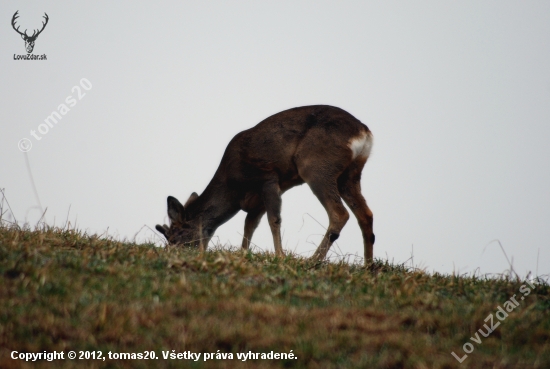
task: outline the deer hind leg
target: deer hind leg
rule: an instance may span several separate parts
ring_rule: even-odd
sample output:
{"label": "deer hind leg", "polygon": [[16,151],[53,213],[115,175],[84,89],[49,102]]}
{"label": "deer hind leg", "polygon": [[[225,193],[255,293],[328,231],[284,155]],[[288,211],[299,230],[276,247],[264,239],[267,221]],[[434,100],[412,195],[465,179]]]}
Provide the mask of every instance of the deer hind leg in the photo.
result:
{"label": "deer hind leg", "polygon": [[280,229],[281,225],[281,208],[282,204],[281,195],[281,191],[277,180],[273,180],[265,183],[262,190],[262,197],[267,214],[268,222],[273,236],[275,251],[277,256],[284,256],[282,245]]}
{"label": "deer hind leg", "polygon": [[349,214],[343,205],[337,187],[336,181],[325,177],[318,180],[306,180],[312,191],[324,207],[327,212],[329,219],[329,226],[323,239],[311,259],[318,261],[324,260],[332,244],[339,236],[342,229],[349,218]]}
{"label": "deer hind leg", "polygon": [[359,225],[363,236],[364,248],[365,266],[373,261],[373,246],[375,239],[373,231],[373,213],[369,208],[361,192],[361,188],[360,184],[361,174],[365,161],[355,161],[338,179],[338,187],[340,194],[357,219]]}
{"label": "deer hind leg", "polygon": [[260,207],[250,210],[248,213],[245,220],[244,232],[242,244],[242,249],[248,250],[254,232],[258,226],[260,222],[262,217],[266,211],[263,206],[258,206]]}

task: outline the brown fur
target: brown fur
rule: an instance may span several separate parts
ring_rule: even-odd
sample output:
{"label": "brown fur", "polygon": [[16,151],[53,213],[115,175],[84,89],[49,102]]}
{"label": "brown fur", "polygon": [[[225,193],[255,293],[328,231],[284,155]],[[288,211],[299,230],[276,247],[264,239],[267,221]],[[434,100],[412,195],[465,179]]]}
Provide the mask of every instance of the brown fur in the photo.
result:
{"label": "brown fur", "polygon": [[365,252],[365,262],[371,262],[373,255],[374,234],[372,229],[373,216],[362,195],[360,186],[361,172],[368,158],[359,156],[353,159],[349,144],[350,140],[365,134],[371,135],[368,127],[342,109],[330,106],[318,105],[289,109],[267,118],[254,127],[239,133],[228,144],[216,173],[203,193],[199,196],[194,192],[184,206],[174,197],[168,197],[168,214],[171,222],[170,227],[157,225],[157,230],[165,235],[169,242],[176,244],[207,245],[215,230],[241,210],[247,212],[242,247],[247,250],[253,234],[265,212],[273,235],[276,254],[283,256],[280,232],[281,218],[281,195],[294,186],[307,183],[325,208],[329,217],[329,225],[326,235],[313,256],[317,260],[323,260],[333,242],[337,239],[349,216],[341,201],[342,197],[358,220],[363,236]]}

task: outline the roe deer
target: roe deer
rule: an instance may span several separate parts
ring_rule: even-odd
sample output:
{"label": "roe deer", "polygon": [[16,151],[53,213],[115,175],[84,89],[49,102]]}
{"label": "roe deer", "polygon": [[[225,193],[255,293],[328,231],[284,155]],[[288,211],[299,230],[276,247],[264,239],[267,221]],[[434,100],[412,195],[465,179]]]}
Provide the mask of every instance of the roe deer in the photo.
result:
{"label": "roe deer", "polygon": [[170,226],[157,225],[156,229],[165,236],[170,244],[185,244],[200,247],[207,245],[217,228],[231,218],[240,210],[247,211],[242,248],[248,249],[252,236],[265,212],[273,237],[276,255],[283,256],[280,231],[281,221],[281,195],[294,186],[307,183],[326,210],[329,218],[329,224],[326,234],[312,257],[315,260],[323,260],[349,218],[348,212],[342,204],[341,198],[345,201],[357,219],[362,232],[366,264],[372,261],[375,237],[373,233],[373,215],[361,193],[360,181],[362,170],[369,156],[372,145],[372,135],[368,127],[342,109],[330,106],[318,105],[293,108],[268,117],[254,127],[239,133],[228,144],[216,173],[202,194],[192,193],[184,205],[171,195],[167,198]]}

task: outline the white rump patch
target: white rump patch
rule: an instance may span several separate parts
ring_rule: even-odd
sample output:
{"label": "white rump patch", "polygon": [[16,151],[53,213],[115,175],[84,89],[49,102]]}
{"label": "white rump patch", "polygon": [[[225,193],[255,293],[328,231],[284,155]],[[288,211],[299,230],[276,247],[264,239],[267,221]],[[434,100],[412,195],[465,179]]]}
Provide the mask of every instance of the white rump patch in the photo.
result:
{"label": "white rump patch", "polygon": [[372,145],[372,134],[369,132],[364,132],[361,136],[355,137],[350,140],[348,145],[352,152],[352,159],[355,159],[359,157],[366,159],[369,157],[371,151]]}

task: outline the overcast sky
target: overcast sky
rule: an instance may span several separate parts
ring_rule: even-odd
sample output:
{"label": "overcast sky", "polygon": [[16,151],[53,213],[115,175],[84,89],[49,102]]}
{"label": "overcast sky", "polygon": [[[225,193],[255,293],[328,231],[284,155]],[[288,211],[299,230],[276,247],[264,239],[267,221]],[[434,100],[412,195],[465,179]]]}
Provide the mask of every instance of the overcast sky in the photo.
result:
{"label": "overcast sky", "polygon": [[[82,230],[132,239],[143,226],[166,222],[166,197],[171,194],[184,202],[193,190],[201,194],[216,170],[227,143],[237,133],[282,110],[302,105],[327,104],[344,108],[368,126],[375,136],[373,152],[363,172],[362,189],[375,217],[375,257],[405,263],[414,248],[414,264],[429,271],[471,273],[501,273],[509,266],[495,239],[499,239],[518,274],[550,274],[550,3],[545,1],[223,1],[120,1],[68,2],[3,0],[0,9],[0,122],[0,183],[18,221],[36,223],[41,216],[18,141],[26,137],[33,145],[27,154],[47,223],[63,225],[67,217]],[[283,248],[308,256],[315,250],[328,223],[326,212],[305,184],[283,195]],[[50,21],[37,39],[33,54],[47,56],[47,60],[13,60],[18,55],[27,55],[24,42],[11,26],[11,18],[18,9],[20,30],[39,28],[45,11]],[[359,228],[352,215],[330,255],[364,254]],[[216,243],[240,245],[245,213],[240,213],[216,231]],[[265,216],[252,241],[261,249],[275,250]],[[38,126],[63,103],[69,108],[55,126],[40,134]],[[151,230],[143,229],[136,238],[161,240]],[[65,102],[72,95],[74,104]]]}

